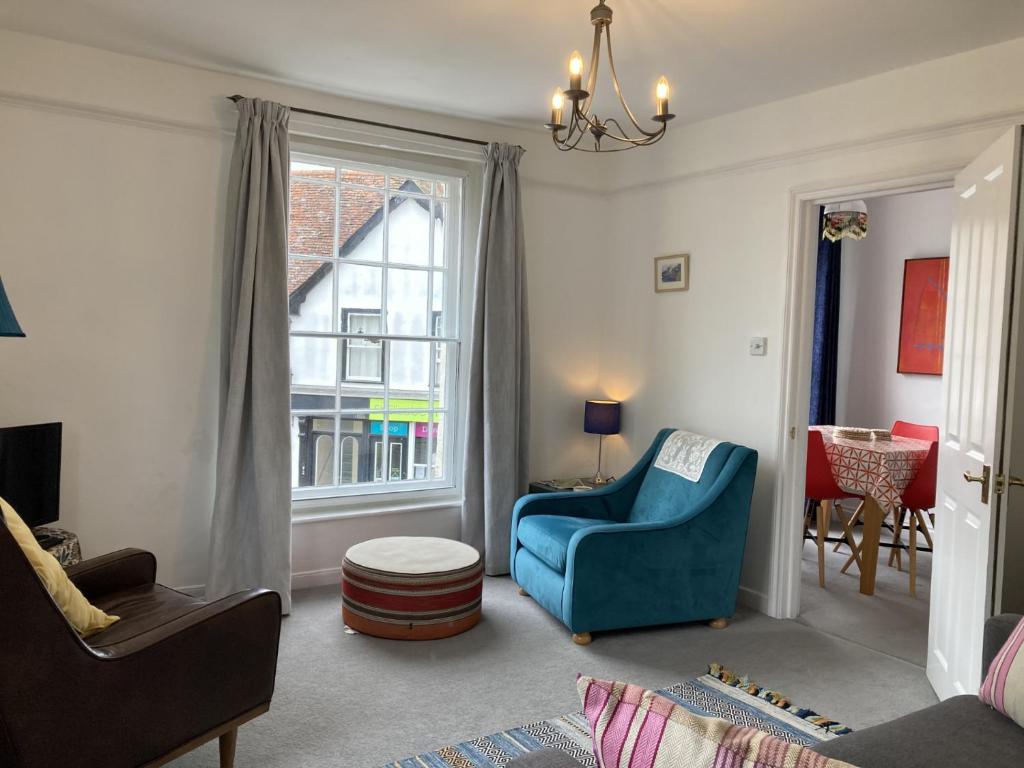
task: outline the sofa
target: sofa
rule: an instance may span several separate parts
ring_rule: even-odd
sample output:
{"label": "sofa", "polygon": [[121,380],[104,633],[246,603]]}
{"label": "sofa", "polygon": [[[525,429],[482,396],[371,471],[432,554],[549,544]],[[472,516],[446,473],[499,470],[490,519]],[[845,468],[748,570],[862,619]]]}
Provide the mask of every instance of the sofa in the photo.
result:
{"label": "sofa", "polygon": [[274,689],[281,617],[280,596],[275,592],[253,588],[210,603],[156,583],[156,558],[147,551],[128,549],[86,560],[65,570],[72,583],[97,607],[121,618],[108,628],[82,639],[51,597],[0,516],[0,602],[4,617],[0,624],[0,766],[14,768],[52,768],[56,766],[119,768],[162,765],[207,741],[219,738],[221,768],[232,768],[238,727],[268,710]]}
{"label": "sofa", "polygon": [[[705,620],[720,629],[734,613],[748,525],[758,454],[749,448],[671,429],[662,429],[637,464],[616,482],[590,491],[538,494],[522,497],[514,506],[511,535],[510,571],[521,590],[568,627],[578,644],[589,644],[592,632]],[[676,465],[659,454],[665,444]]]}
{"label": "sofa", "polygon": [[[909,715],[824,742],[812,748],[818,754],[844,761],[860,768],[1015,768],[1024,765],[1024,728],[980,701],[976,695],[962,695],[951,698]],[[1005,614],[988,619],[984,632],[983,673],[1021,619],[1019,615]],[[565,752],[542,750],[524,755],[509,762],[506,768],[580,768],[580,764]]]}

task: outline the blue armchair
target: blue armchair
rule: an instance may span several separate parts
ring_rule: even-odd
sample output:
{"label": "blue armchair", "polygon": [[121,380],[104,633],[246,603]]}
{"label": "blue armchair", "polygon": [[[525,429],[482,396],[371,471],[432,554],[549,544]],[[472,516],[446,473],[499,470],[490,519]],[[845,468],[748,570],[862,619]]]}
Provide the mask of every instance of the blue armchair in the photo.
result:
{"label": "blue armchair", "polygon": [[748,525],[757,459],[755,450],[724,442],[711,449],[697,483],[653,465],[664,442],[676,430],[663,428],[638,463],[619,480],[593,491],[526,495],[513,508],[510,571],[522,594],[528,594],[570,629],[575,643],[588,644],[594,631],[707,620],[720,629],[734,613]]}

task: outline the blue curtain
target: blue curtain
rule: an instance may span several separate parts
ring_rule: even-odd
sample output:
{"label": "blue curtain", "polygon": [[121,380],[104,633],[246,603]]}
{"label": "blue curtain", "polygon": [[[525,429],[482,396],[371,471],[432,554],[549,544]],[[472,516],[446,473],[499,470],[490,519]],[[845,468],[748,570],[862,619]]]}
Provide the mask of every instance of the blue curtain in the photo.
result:
{"label": "blue curtain", "polygon": [[822,208],[819,212],[819,228],[813,337],[812,348],[812,367],[809,420],[810,425],[834,424],[836,419],[836,404],[841,266],[841,242],[834,243],[822,238],[822,228],[824,213]]}

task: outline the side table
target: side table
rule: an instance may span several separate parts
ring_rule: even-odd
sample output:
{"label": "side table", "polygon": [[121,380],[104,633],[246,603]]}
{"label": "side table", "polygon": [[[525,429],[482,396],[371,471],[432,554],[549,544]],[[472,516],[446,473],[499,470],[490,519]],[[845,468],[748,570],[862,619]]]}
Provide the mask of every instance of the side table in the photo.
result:
{"label": "side table", "polygon": [[611,477],[608,482],[600,485],[595,485],[592,478],[570,478],[567,479],[532,481],[529,486],[529,493],[549,493],[570,491],[577,490],[583,491],[602,487],[615,479]]}
{"label": "side table", "polygon": [[82,560],[79,539],[76,533],[62,529],[44,526],[40,526],[33,529],[34,534],[42,547],[57,559],[61,566],[65,568],[78,563]]}

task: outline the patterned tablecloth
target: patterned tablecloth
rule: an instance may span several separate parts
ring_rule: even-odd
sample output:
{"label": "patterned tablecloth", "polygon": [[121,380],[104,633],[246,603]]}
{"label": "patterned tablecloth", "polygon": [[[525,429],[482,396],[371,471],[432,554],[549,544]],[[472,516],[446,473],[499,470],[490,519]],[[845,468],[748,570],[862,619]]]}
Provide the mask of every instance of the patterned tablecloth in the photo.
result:
{"label": "patterned tablecloth", "polygon": [[901,495],[916,475],[926,457],[931,445],[929,441],[894,436],[889,440],[853,440],[834,437],[835,426],[816,426],[810,428],[822,432],[826,452],[837,484],[848,492],[872,496],[884,510],[891,511],[901,505]]}

